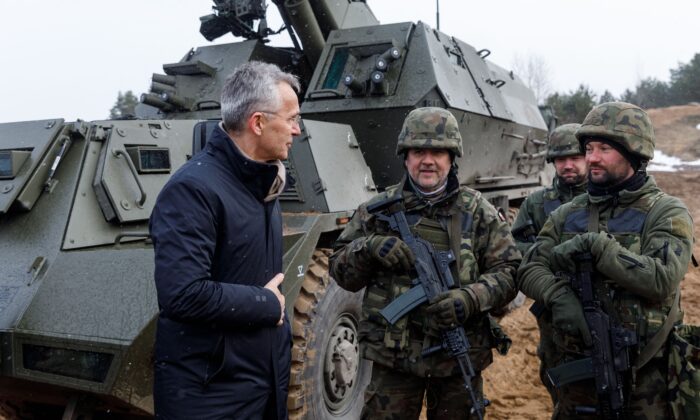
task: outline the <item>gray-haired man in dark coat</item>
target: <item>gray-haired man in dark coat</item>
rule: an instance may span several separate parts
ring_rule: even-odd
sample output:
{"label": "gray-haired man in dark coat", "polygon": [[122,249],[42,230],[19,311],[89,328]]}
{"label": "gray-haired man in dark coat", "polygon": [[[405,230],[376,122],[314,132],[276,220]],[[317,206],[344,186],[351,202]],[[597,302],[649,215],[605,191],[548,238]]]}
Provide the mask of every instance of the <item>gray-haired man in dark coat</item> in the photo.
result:
{"label": "gray-haired man in dark coat", "polygon": [[282,280],[282,219],[277,197],[284,187],[285,171],[281,161],[286,158],[294,136],[299,134],[298,80],[271,64],[251,62],[240,66],[226,81],[221,100],[223,122],[209,138],[205,148],[174,174],[160,194],[150,222],[155,251],[155,279],[160,310],[156,339],[154,398],[156,417],[167,419],[287,419],[286,403],[291,354],[291,330],[284,312],[285,299],[278,288]]}

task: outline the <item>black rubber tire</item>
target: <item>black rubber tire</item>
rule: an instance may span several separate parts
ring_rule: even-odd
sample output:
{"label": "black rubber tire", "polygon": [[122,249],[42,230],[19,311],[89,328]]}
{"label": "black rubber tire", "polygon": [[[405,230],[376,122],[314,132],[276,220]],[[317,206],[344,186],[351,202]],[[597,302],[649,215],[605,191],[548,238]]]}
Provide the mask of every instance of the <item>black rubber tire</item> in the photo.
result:
{"label": "black rubber tire", "polygon": [[[357,336],[357,324],[361,312],[362,292],[353,293],[343,290],[328,276],[328,262],[329,250],[316,250],[308,266],[302,286],[294,306],[292,364],[290,380],[288,404],[290,419],[322,420],[327,419],[359,419],[364,402],[364,390],[371,376],[371,362],[359,358],[359,344]],[[345,351],[344,355],[354,355],[357,369],[356,374],[339,389],[346,391],[342,398],[338,398],[337,388],[331,385],[341,381],[334,380],[335,368],[331,371],[325,367],[329,356],[335,354],[329,345],[341,341]],[[353,368],[343,370],[346,380]],[[339,338],[337,334],[342,334],[344,338]],[[354,366],[350,363],[342,366]]]}

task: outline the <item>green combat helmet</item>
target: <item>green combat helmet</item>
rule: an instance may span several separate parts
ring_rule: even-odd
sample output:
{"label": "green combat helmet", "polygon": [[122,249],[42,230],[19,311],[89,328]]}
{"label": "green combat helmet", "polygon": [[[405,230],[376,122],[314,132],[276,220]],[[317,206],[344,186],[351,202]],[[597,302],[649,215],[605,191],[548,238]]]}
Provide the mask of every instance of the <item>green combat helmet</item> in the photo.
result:
{"label": "green combat helmet", "polygon": [[615,142],[620,145],[630,153],[638,157],[643,161],[647,162],[653,158],[655,145],[654,133],[651,121],[646,112],[635,105],[623,102],[608,102],[594,107],[585,118],[576,135],[583,151],[585,138],[600,138]]}
{"label": "green combat helmet", "polygon": [[445,149],[455,154],[456,156],[461,157],[463,153],[462,148],[462,141],[457,121],[451,112],[445,109],[437,107],[426,107],[414,109],[410,112],[404,121],[403,126],[398,137],[396,154],[400,155],[413,148],[436,149]]}
{"label": "green combat helmet", "polygon": [[581,126],[581,124],[570,124],[562,125],[553,130],[549,137],[546,159],[549,163],[553,162],[555,158],[560,157],[574,156],[582,154],[579,143],[576,137],[576,132]]}

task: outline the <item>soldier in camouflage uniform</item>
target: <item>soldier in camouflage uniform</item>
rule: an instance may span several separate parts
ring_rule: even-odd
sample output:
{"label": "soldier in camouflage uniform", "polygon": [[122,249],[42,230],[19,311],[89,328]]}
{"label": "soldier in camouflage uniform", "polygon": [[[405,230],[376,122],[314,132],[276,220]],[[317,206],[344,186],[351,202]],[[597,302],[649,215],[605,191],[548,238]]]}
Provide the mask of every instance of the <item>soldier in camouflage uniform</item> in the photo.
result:
{"label": "soldier in camouflage uniform", "polygon": [[[519,250],[524,254],[534,243],[537,235],[542,228],[546,220],[553,211],[564,203],[571,201],[574,197],[586,192],[587,178],[587,168],[584,156],[575,134],[581,124],[565,124],[554,129],[549,137],[546,160],[554,165],[556,174],[550,187],[538,190],[528,196],[523,202],[511,230]],[[554,404],[556,403],[556,392],[547,379],[546,370],[552,366],[548,362],[552,356],[546,353],[554,346],[551,342],[551,319],[543,312],[544,307],[541,303],[535,302],[530,309],[537,319],[541,334],[541,340],[538,346],[537,353],[540,360],[540,377],[547,388]]]}
{"label": "soldier in camouflage uniform", "polygon": [[[578,196],[552,213],[540,233],[535,244],[526,254],[518,272],[518,285],[525,294],[544,304],[553,326],[553,362],[557,365],[582,358],[591,347],[592,338],[585,319],[580,301],[570,285],[569,274],[574,272],[573,255],[589,251],[593,257],[593,284],[605,310],[611,318],[636,335],[638,342],[630,351],[632,367],[624,373],[625,413],[626,418],[653,419],[668,418],[667,383],[668,360],[665,351],[668,328],[683,318],[677,298],[680,283],[687,269],[693,240],[693,225],[688,210],[681,201],[662,192],[644,170],[654,151],[654,134],[650,119],[642,109],[628,103],[612,102],[599,105],[588,114],[576,135],[584,151],[589,169],[588,193]],[[577,407],[598,407],[594,379],[586,379],[560,387],[553,418],[568,418],[582,416]]]}
{"label": "soldier in camouflage uniform", "polygon": [[[472,382],[478,400],[483,399],[481,373],[492,361],[492,347],[505,353],[510,342],[487,312],[508,303],[515,295],[514,277],[521,258],[505,221],[500,218],[495,208],[476,191],[459,185],[456,172],[455,158],[462,155],[462,143],[457,121],[450,112],[441,108],[420,108],[409,112],[399,136],[396,155],[403,156],[407,174],[401,182],[360,206],[338,241],[330,262],[331,275],[341,287],[350,291],[365,290],[359,335],[363,357],[374,362],[371,382],[367,388],[362,419],[418,419],[425,396],[429,419],[469,419],[472,405],[457,364],[441,350],[423,358],[422,351],[440,344],[440,333],[459,324],[463,326],[472,347],[469,354],[476,373]],[[398,194],[402,194],[407,219],[414,234],[428,241],[439,251],[453,250],[458,259],[450,268],[460,286],[417,308],[391,326],[378,314],[387,304],[408,290],[415,275],[414,258],[410,249],[387,224],[368,213],[366,206]]]}
{"label": "soldier in camouflage uniform", "polygon": [[534,243],[536,237],[550,213],[562,204],[570,201],[576,196],[585,192],[587,183],[587,169],[584,157],[574,133],[581,124],[566,124],[556,128],[549,136],[548,148],[546,158],[547,162],[553,163],[556,173],[551,186],[534,192],[523,201],[511,230],[519,250],[524,254]]}

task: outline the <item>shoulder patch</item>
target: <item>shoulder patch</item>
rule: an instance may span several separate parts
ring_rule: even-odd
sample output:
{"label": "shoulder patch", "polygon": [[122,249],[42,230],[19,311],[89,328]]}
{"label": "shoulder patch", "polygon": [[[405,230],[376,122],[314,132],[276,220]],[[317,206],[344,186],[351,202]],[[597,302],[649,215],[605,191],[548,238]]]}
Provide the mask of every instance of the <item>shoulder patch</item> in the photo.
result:
{"label": "shoulder patch", "polygon": [[670,218],[671,226],[671,231],[673,235],[684,238],[693,238],[693,225],[689,224],[688,219],[680,216],[674,216]]}
{"label": "shoulder patch", "polygon": [[478,191],[464,186],[460,188],[460,195],[459,193],[461,203],[460,207],[462,212],[473,213],[477,206],[481,198],[481,193]]}

